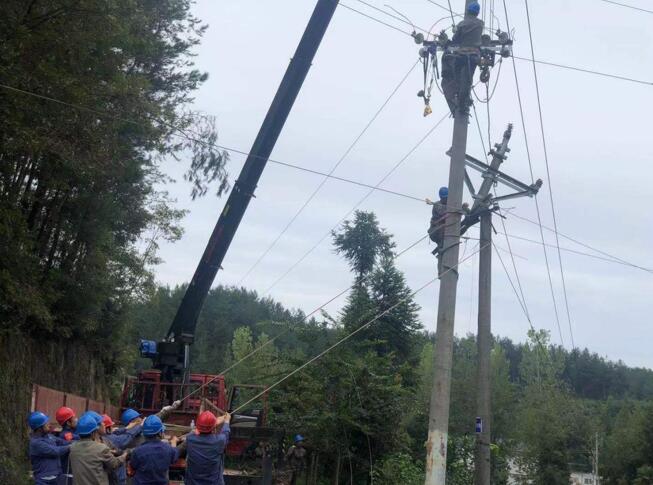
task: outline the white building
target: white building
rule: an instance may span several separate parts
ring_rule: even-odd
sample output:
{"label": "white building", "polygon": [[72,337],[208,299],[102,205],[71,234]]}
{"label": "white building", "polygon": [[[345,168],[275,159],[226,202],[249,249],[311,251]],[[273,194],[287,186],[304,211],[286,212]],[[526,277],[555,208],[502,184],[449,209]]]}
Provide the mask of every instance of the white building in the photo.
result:
{"label": "white building", "polygon": [[572,472],[570,476],[570,485],[599,485],[599,481],[593,473]]}

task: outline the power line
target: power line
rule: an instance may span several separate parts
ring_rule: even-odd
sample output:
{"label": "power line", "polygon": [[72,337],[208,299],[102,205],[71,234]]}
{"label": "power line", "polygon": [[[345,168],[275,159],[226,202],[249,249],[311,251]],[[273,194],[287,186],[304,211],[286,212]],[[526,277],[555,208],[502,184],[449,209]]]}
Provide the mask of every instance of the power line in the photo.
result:
{"label": "power line", "polygon": [[561,64],[548,61],[530,59],[513,55],[512,57],[521,61],[534,62],[538,64],[546,65],[564,69],[566,69],[586,73],[604,77],[636,83],[651,86],[653,86],[653,81],[649,81],[607,73],[594,70]]}
{"label": "power line", "polygon": [[[571,340],[572,345],[572,349],[575,348],[572,325],[569,307],[564,270],[559,241],[557,219],[552,188],[547,146],[545,132],[542,109],[538,76],[535,62],[533,62],[533,69],[536,91],[540,127],[547,178],[547,184],[555,233],[556,244],[561,277],[564,300]],[[528,0],[524,0],[525,2],[527,20],[531,53],[531,57],[535,60],[534,45]]]}
{"label": "power line", "polygon": [[418,59],[409,69],[396,86],[392,90],[361,131],[354,139],[342,155],[334,165],[287,223],[276,237],[267,247],[240,279],[237,285],[241,284],[254,270],[276,245],[310,203],[316,196],[332,175],[347,157],[379,116],[413,71],[419,62]]}
{"label": "power line", "polygon": [[[68,102],[55,98],[28,91],[3,84],[0,84],[0,88],[63,105],[72,108],[93,113],[103,117],[143,127],[148,127],[144,123],[85,106]],[[610,258],[604,260],[618,263],[648,272],[653,274],[653,269],[641,266],[608,253],[561,232],[557,232],[560,236],[584,247]],[[179,132],[170,134],[211,147],[225,150],[246,156],[250,156],[249,152],[224,145],[209,143],[203,140],[191,137],[182,130],[174,125],[163,120],[152,119]],[[374,190],[399,196],[417,201],[423,202],[422,198],[382,188],[378,186],[335,176],[330,176],[330,178],[362,187],[374,188]],[[301,166],[273,159],[268,159],[271,163],[322,176],[327,176],[328,174]],[[540,226],[538,222],[517,214],[510,209],[503,209],[512,216],[525,221]],[[565,248],[560,249],[591,257],[592,255]],[[556,232],[551,228],[541,224],[542,229],[552,232]],[[527,155],[530,155],[528,147],[528,141],[526,137]],[[520,97],[518,88],[518,97]]]}
{"label": "power line", "polygon": [[[511,55],[512,59],[517,59],[521,61],[534,62],[538,64],[545,65],[562,69],[570,70],[598,76],[650,86],[653,86],[653,81],[649,81],[630,77],[603,72],[591,69],[563,64],[547,61]],[[411,33],[405,31],[393,25],[387,23],[379,19],[348,6],[340,2],[340,6],[359,14],[371,20],[412,38]],[[425,29],[418,28],[421,30],[428,33]],[[447,11],[448,9],[438,4]],[[430,0],[426,0],[431,3],[435,3]],[[507,30],[510,31],[509,26],[507,26]]]}
{"label": "power line", "polygon": [[419,148],[422,144],[440,125],[444,120],[448,118],[449,113],[447,113],[401,158],[397,162],[377,183],[374,187],[369,190],[346,214],[306,252],[299,258],[278,278],[263,292],[267,294],[319,246],[326,239],[330,236],[332,231],[336,230],[342,222],[343,222],[384,182],[393,173],[399,168],[412,153]]}
{"label": "power line", "polygon": [[400,300],[359,327],[340,339],[323,351],[319,353],[274,383],[266,387],[266,389],[253,397],[248,401],[242,404],[237,408],[233,410],[234,413],[245,407],[282,383],[312,363],[320,359],[329,352],[364,330],[373,324],[388,313],[393,310],[398,306],[404,303],[428,287],[436,281],[444,274],[457,268],[465,261],[482,249],[478,250],[466,258],[461,260],[454,266],[443,271],[441,275],[432,279],[424,284],[419,288]]}
{"label": "power line", "polygon": [[[558,310],[548,256],[546,249],[540,209],[538,198],[534,196],[534,201],[536,210],[544,257],[550,292],[552,300],[555,318],[559,332],[562,346],[564,346],[564,340],[562,334],[560,323]],[[535,180],[532,161],[525,122],[525,118],[515,60],[513,57],[512,63],[515,80],[517,98],[520,112],[520,116],[524,139],[531,180],[533,184]],[[507,29],[510,31],[509,17],[505,0],[503,0]]]}
{"label": "power line", "polygon": [[[607,257],[608,258],[601,258],[595,257],[598,259],[603,259],[606,261],[613,262],[639,269],[646,272],[653,273],[653,269],[641,266],[615,256],[582,242],[581,241],[558,231],[558,235],[573,242]],[[535,225],[540,225],[538,222],[517,214],[509,209],[505,210],[512,216]],[[566,248],[560,248],[563,250],[574,252],[578,254],[584,255],[592,257],[593,255],[576,251]],[[541,227],[551,232],[555,232],[553,228],[542,225]]]}
{"label": "power line", "polygon": [[609,0],[599,0],[603,2],[627,8],[644,12],[648,13],[653,14],[653,11],[634,6]]}
{"label": "power line", "polygon": [[[267,346],[294,330],[294,327],[289,327],[284,330],[258,347],[257,347],[237,361],[218,373],[216,377],[210,380],[194,390],[183,398],[182,401],[193,395],[216,380],[219,377],[224,375],[260,351]],[[360,283],[371,277],[371,273],[360,281],[353,284],[344,289],[320,305],[312,311],[304,316],[298,323],[305,323],[311,317],[339,298]],[[427,238],[429,236],[422,236],[414,242],[392,257],[392,261],[395,261]]]}

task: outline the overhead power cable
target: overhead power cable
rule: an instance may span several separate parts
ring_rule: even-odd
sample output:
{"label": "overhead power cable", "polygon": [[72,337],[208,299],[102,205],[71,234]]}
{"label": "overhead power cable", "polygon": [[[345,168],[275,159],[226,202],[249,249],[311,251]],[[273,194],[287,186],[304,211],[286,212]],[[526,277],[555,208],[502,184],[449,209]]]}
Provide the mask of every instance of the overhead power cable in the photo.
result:
{"label": "overhead power cable", "polygon": [[648,13],[653,14],[653,11],[642,8],[639,7],[626,4],[617,2],[610,0],[600,0],[600,1],[618,6],[619,6],[631,9]]}
{"label": "overhead power cable", "polygon": [[[261,345],[255,348],[246,355],[220,372],[216,377],[208,381],[184,397],[182,401],[193,395],[216,380],[219,376],[223,376],[260,351],[277,340],[294,330],[294,327],[288,327],[274,337],[266,341]],[[304,316],[298,323],[303,323],[323,309],[359,284],[365,281],[372,276],[370,274],[359,281],[347,287],[320,305],[312,311]],[[414,242],[395,255],[391,259],[394,261],[415,247],[429,236],[422,236]]]}
{"label": "overhead power cable", "polygon": [[[532,63],[535,83],[539,120],[547,179],[547,185],[553,221],[559,266],[566,312],[572,345],[572,350],[575,346],[572,324],[570,313],[564,268],[559,241],[557,220],[551,178],[547,144],[545,133],[538,75],[536,63]],[[531,54],[532,59],[535,59],[534,46],[529,5],[528,0],[524,0],[525,4],[530,44]]]}
{"label": "overhead power cable", "polygon": [[288,379],[302,370],[351,338],[369,327],[377,321],[400,305],[411,299],[420,292],[428,287],[448,272],[457,269],[462,263],[487,246],[487,244],[465,258],[460,260],[456,265],[442,272],[439,276],[434,278],[427,282],[417,289],[365,323],[340,339],[323,351],[319,353],[277,381],[270,385],[266,386],[265,390],[259,393],[246,402],[245,402],[232,411],[235,413],[244,408],[287,380]]}
{"label": "overhead power cable", "polygon": [[278,278],[263,292],[267,294],[292,271],[322,243],[326,239],[331,235],[332,231],[336,230],[345,220],[379,188],[381,184],[405,162],[424,142],[440,125],[444,120],[448,118],[449,113],[447,113],[401,158],[397,162],[393,167],[384,174],[374,187],[369,190],[330,230],[326,233],[307,251],[297,260]]}
{"label": "overhead power cable", "polygon": [[[557,305],[553,283],[548,255],[546,248],[546,243],[542,226],[542,220],[538,197],[534,197],[534,202],[536,209],[538,223],[544,257],[545,265],[556,322],[559,332],[562,346],[564,346],[564,339],[562,333]],[[520,117],[524,139],[526,152],[530,175],[531,183],[535,183],[534,171],[526,127],[525,118],[518,75],[515,61],[513,57],[512,64],[515,81],[518,104],[520,112]],[[506,4],[505,0],[503,2],[507,29],[510,31],[510,23]]]}
{"label": "overhead power cable", "polygon": [[[92,113],[102,117],[143,127],[148,127],[144,123],[85,106],[68,102],[58,99],[6,85],[0,83],[0,88],[52,102],[75,109]],[[606,256],[606,260],[618,263],[648,272],[653,274],[653,269],[636,264],[613,255],[583,242],[564,233],[558,232],[560,236],[593,251]],[[225,150],[247,156],[251,156],[249,152],[224,145],[207,142],[203,140],[191,137],[182,130],[163,120],[153,119],[156,121],[178,131],[178,133],[171,133],[172,136],[179,137],[211,147]],[[373,185],[340,177],[331,176],[330,178],[355,185],[374,189],[386,193],[421,202],[423,199],[412,195],[386,189]],[[294,164],[272,159],[271,163],[322,176],[327,176],[328,174]],[[503,209],[514,217],[539,226],[538,222],[517,214],[510,209]],[[556,232],[552,228],[542,225],[543,229],[552,232]],[[593,256],[587,253],[575,252],[582,255]],[[560,248],[564,251],[574,251],[567,248]]]}
{"label": "overhead power cable", "polygon": [[[546,61],[540,59],[536,60],[529,58],[512,55],[511,57],[518,60],[545,65],[562,69],[570,70],[598,76],[650,86],[653,86],[653,81],[649,81],[635,78],[608,73],[586,68],[557,63],[556,62]],[[339,5],[345,8],[371,20],[385,26],[406,36],[412,37],[411,33],[403,30],[393,25],[387,23],[375,17],[348,6],[341,2]],[[426,29],[415,27],[418,30],[429,33]],[[439,5],[446,10],[448,9]],[[510,30],[507,25],[507,30]]]}
{"label": "overhead power cable", "polygon": [[[608,253],[604,251],[589,245],[577,239],[563,233],[559,232],[557,234],[562,237],[581,246],[596,252],[606,257],[605,260],[607,261],[619,263],[623,265],[632,267],[649,273],[653,273],[653,269],[638,265]],[[510,209],[504,209],[512,216],[535,225],[540,225],[538,222],[517,214]],[[566,248],[560,248],[563,250],[574,252],[583,255],[592,257],[593,255],[576,251]],[[543,224],[542,228],[548,231],[555,233],[555,230]],[[511,235],[511,237],[517,237]]]}
{"label": "overhead power cable", "polygon": [[306,199],[272,242],[267,247],[240,279],[236,285],[240,285],[254,270],[276,245],[279,241],[290,228],[310,203],[317,195],[332,175],[336,170],[348,156],[382,112],[410,75],[418,64],[418,59],[408,70],[398,83],[393,89],[363,128],[340,157],[323,179]]}

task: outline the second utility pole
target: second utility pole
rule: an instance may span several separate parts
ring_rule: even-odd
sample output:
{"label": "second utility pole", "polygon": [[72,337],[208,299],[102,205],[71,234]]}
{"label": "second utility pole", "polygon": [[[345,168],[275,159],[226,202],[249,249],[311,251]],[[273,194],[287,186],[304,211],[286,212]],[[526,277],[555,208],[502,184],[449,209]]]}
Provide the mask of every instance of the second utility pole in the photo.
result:
{"label": "second utility pole", "polygon": [[[467,110],[455,109],[455,116],[450,160],[449,189],[443,246],[440,256],[442,271],[440,281],[437,322],[434,356],[434,369],[435,373],[430,402],[425,485],[446,485],[446,469],[452,363],[455,311],[458,276],[458,266],[463,188],[465,172],[465,163],[469,115]],[[473,0],[464,0],[464,12]]]}

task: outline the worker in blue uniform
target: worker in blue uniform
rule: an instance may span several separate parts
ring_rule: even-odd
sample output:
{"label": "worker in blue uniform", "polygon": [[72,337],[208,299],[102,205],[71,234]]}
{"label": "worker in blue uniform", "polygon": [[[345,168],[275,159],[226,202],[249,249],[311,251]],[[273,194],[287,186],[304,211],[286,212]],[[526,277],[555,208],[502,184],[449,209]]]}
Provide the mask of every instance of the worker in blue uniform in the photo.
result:
{"label": "worker in blue uniform", "polygon": [[168,468],[179,459],[179,451],[177,447],[177,437],[173,437],[169,444],[162,440],[165,429],[163,422],[157,415],[147,416],[144,422],[142,431],[145,441],[131,452],[129,463],[130,474],[133,478],[134,485],[169,485]]}
{"label": "worker in blue uniform", "polygon": [[28,424],[32,432],[30,436],[29,449],[29,456],[32,466],[33,474],[36,485],[65,485],[65,478],[62,473],[61,462],[61,458],[69,454],[71,443],[50,434],[48,427],[49,420],[48,416],[41,412],[32,412],[28,419]]}
{"label": "worker in blue uniform", "polygon": [[[142,427],[140,424],[136,424],[129,428],[125,428],[123,433],[113,434],[115,424],[110,416],[103,414],[102,419],[105,429],[105,433],[99,438],[115,452],[121,452],[127,449],[136,436],[141,435]],[[118,485],[125,485],[127,481],[126,465],[123,465],[115,470],[110,478],[110,483]]]}
{"label": "worker in blue uniform", "polygon": [[480,60],[480,49],[482,42],[482,35],[485,23],[479,18],[480,6],[477,2],[471,2],[467,6],[464,18],[456,27],[450,46],[457,50],[453,51],[448,47],[442,58],[442,89],[452,114],[456,115],[456,110],[467,114],[472,101],[470,97],[474,73]]}
{"label": "worker in blue uniform", "polygon": [[230,432],[230,417],[228,413],[219,418],[209,411],[204,411],[198,417],[196,424],[196,434],[191,434],[186,437],[186,462],[185,485],[224,485],[224,453],[229,440]]}

